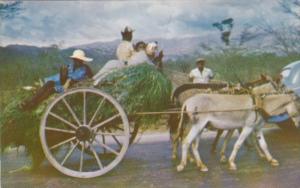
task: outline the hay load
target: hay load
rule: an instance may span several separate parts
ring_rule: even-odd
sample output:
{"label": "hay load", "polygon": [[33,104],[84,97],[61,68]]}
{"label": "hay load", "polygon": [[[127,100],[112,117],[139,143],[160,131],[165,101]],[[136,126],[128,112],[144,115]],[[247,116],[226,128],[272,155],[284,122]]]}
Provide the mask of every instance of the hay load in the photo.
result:
{"label": "hay load", "polygon": [[125,109],[128,114],[133,114],[134,112],[147,111],[154,111],[163,110],[167,108],[171,94],[172,89],[172,85],[170,81],[161,72],[157,71],[155,67],[147,64],[142,64],[140,65],[126,68],[122,70],[114,72],[107,76],[103,81],[98,88],[105,91],[109,93],[117,99],[122,105]]}
{"label": "hay load", "polygon": [[[165,75],[158,71],[157,71],[155,67],[147,64],[142,64],[137,66],[129,67],[113,72],[105,77],[101,83],[95,87],[112,95],[123,107],[128,114],[132,114],[136,112],[145,111],[158,111],[165,110],[168,106],[172,89],[172,85]],[[56,95],[51,96],[48,100],[44,101],[37,109],[29,112],[24,112],[19,109],[19,105],[24,99],[33,94],[34,93],[18,90],[15,95],[11,97],[11,102],[3,109],[3,113],[0,114],[1,148],[3,150],[9,146],[17,146],[24,145],[28,153],[32,158],[32,167],[34,168],[38,167],[43,158],[43,153],[40,145],[39,136],[39,127],[41,118],[47,106]],[[143,124],[152,123],[154,119],[146,116],[141,119]],[[84,86],[91,86],[93,81],[85,81],[73,87]]]}

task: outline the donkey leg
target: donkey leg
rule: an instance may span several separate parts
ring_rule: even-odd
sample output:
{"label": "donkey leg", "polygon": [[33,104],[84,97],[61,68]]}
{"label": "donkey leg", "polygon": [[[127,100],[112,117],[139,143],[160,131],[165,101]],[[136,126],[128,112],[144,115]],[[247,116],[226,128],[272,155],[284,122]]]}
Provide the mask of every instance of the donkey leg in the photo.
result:
{"label": "donkey leg", "polygon": [[177,152],[178,148],[179,140],[178,139],[174,140],[172,138],[172,159],[174,159],[174,161],[177,157],[177,154],[178,150]]}
{"label": "donkey leg", "polygon": [[255,149],[260,157],[262,158],[266,158],[265,154],[264,153],[260,147],[259,144],[257,136],[256,137],[257,132],[256,131],[254,135],[254,133],[252,134],[251,135],[252,142],[254,145]]}
{"label": "donkey leg", "polygon": [[177,137],[178,123],[179,119],[177,114],[172,114],[169,116],[168,123],[169,130],[170,136],[170,138],[172,146],[172,159],[176,159],[177,158],[178,146],[179,142],[179,138]]}
{"label": "donkey leg", "polygon": [[179,165],[177,167],[177,171],[182,171],[185,167],[187,163],[187,156],[188,150],[190,145],[198,135],[204,128],[206,124],[206,122],[202,122],[201,124],[194,124],[186,137],[183,141],[182,146],[182,152],[181,161]]}
{"label": "donkey leg", "polygon": [[259,144],[265,155],[267,160],[271,163],[272,166],[278,166],[279,164],[279,162],[275,159],[273,158],[268,149],[268,147],[263,134],[262,130],[260,129],[257,133],[257,138],[259,142]]}
{"label": "donkey leg", "polygon": [[236,170],[237,168],[235,162],[236,156],[238,151],[242,145],[245,140],[249,135],[252,132],[253,128],[254,127],[244,127],[235,144],[232,152],[229,158],[229,169],[232,170]]}
{"label": "donkey leg", "polygon": [[227,160],[227,159],[225,154],[227,146],[234,132],[234,128],[233,130],[228,130],[228,132],[226,134],[223,145],[222,146],[221,152],[220,153],[221,157],[220,161],[221,163],[225,163]]}
{"label": "donkey leg", "polygon": [[222,135],[224,130],[218,129],[217,132],[217,134],[213,142],[211,150],[211,153],[216,153],[216,152],[217,148],[216,150],[217,146],[217,145],[221,136]]}
{"label": "donkey leg", "polygon": [[200,137],[200,135],[198,135],[192,145],[192,150],[194,157],[195,157],[197,166],[199,167],[202,172],[207,172],[208,170],[207,166],[202,162],[198,149],[199,145]]}

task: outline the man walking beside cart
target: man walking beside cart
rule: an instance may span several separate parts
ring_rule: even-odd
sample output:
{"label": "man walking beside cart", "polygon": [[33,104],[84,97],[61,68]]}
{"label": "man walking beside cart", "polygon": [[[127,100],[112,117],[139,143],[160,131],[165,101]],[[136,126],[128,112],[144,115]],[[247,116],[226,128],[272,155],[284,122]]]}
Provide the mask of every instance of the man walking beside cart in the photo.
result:
{"label": "man walking beside cart", "polygon": [[212,70],[206,67],[205,66],[206,60],[202,58],[197,58],[196,61],[197,68],[193,69],[189,74],[189,80],[193,82],[194,83],[209,83],[210,81],[213,77],[214,76]]}

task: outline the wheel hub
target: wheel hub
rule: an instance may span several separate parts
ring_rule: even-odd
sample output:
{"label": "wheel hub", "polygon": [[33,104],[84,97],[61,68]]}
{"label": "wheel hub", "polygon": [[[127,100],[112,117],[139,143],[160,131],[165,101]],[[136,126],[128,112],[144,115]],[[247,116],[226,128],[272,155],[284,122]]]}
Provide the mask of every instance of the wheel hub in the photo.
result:
{"label": "wheel hub", "polygon": [[79,127],[76,131],[76,136],[79,141],[86,141],[90,140],[90,139],[92,136],[91,131],[88,127],[84,126]]}

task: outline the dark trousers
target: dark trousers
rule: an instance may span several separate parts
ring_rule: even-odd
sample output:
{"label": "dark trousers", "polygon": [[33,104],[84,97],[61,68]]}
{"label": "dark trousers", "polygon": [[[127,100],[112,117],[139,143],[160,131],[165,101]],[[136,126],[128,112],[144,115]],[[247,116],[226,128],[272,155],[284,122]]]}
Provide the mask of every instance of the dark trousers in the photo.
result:
{"label": "dark trousers", "polygon": [[22,109],[27,111],[32,110],[38,106],[39,104],[50,96],[55,93],[55,82],[53,81],[49,81],[41,87],[32,98],[25,100],[22,104]]}
{"label": "dark trousers", "polygon": [[[31,110],[37,107],[41,102],[45,100],[49,97],[56,92],[55,89],[55,82],[53,81],[48,81],[39,89],[33,97],[24,101],[21,106],[23,110]],[[68,71],[67,67],[63,66],[60,69],[60,81],[63,86],[67,80],[68,76]]]}

